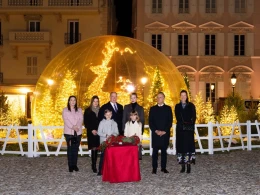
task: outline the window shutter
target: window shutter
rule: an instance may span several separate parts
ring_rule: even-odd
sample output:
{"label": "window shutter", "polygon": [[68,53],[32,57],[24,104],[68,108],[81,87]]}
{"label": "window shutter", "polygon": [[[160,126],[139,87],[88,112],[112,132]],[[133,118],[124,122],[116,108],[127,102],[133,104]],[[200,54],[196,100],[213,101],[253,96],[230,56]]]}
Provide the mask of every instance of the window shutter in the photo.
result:
{"label": "window shutter", "polygon": [[177,33],[171,33],[171,55],[173,56],[177,56],[178,54],[178,37]]}
{"label": "window shutter", "polygon": [[170,0],[162,0],[163,7],[162,5],[163,10],[162,10],[164,15],[168,15],[170,11]]}
{"label": "window shutter", "polygon": [[197,47],[198,49],[197,42],[197,33],[190,33],[189,36],[189,55],[193,56],[197,56]]}
{"label": "window shutter", "polygon": [[234,34],[232,33],[228,33],[228,50],[227,54],[228,52],[228,56],[234,56]]}
{"label": "window shutter", "polygon": [[201,81],[199,83],[199,91],[201,91],[202,98],[205,102],[206,100],[206,83]]}
{"label": "window shutter", "polygon": [[204,56],[205,54],[205,34],[203,33],[198,33],[198,43],[199,41],[198,49],[198,53],[200,56]]}
{"label": "window shutter", "polygon": [[151,34],[149,33],[144,33],[144,42],[150,45],[151,45]]}
{"label": "window shutter", "polygon": [[151,14],[152,8],[152,0],[145,0],[145,13],[147,14]]}
{"label": "window shutter", "polygon": [[254,56],[254,33],[247,33],[246,36],[246,41],[245,39],[246,43],[245,52],[246,56]]}
{"label": "window shutter", "polygon": [[216,55],[219,56],[224,56],[224,33],[218,33],[216,37]]}
{"label": "window shutter", "polygon": [[224,82],[218,82],[217,85],[217,94],[216,98],[223,97],[224,97]]}
{"label": "window shutter", "polygon": [[163,33],[162,36],[162,52],[166,55],[170,55],[170,33]]}

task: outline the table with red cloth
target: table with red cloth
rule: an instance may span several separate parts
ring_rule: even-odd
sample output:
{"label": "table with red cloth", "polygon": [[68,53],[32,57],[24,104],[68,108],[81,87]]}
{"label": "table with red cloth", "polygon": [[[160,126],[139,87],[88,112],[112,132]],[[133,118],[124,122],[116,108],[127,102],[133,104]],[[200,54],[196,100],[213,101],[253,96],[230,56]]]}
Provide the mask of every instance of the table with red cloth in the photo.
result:
{"label": "table with red cloth", "polygon": [[107,148],[106,147],[104,158],[103,168],[102,173],[102,179],[103,181],[107,181],[111,183],[129,182],[133,182],[140,181],[141,179],[139,162],[138,151],[138,146],[134,145],[115,145]]}

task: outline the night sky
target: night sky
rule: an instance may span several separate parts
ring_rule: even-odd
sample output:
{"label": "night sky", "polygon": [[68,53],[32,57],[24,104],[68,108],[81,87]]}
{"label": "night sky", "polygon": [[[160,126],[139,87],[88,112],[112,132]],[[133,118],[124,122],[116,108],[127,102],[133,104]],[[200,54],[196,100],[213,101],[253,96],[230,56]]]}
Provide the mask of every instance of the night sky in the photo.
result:
{"label": "night sky", "polygon": [[132,26],[132,0],[116,0],[114,1],[115,5],[116,9],[115,8],[116,14],[116,16],[118,23],[116,34],[117,35],[131,37],[133,37],[131,28]]}

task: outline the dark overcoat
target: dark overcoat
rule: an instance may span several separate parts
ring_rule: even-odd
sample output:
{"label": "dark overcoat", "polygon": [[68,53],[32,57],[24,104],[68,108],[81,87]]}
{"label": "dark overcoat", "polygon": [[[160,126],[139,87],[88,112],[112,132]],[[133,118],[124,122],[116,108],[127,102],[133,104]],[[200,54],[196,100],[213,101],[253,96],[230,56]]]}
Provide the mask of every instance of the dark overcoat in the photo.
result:
{"label": "dark overcoat", "polygon": [[90,150],[95,147],[99,147],[100,143],[100,139],[98,135],[95,135],[91,132],[94,130],[98,130],[99,120],[95,113],[90,109],[92,108],[87,108],[84,113],[84,125],[87,130],[88,148]]}
{"label": "dark overcoat", "polygon": [[[149,126],[152,132],[152,147],[155,148],[162,148],[167,149],[169,145],[170,134],[170,130],[172,126],[173,118],[172,110],[170,106],[163,104],[165,105],[158,107],[160,106],[156,105],[150,108],[149,115]],[[160,136],[155,133],[156,129],[157,130],[165,131],[167,133],[161,136]]]}
{"label": "dark overcoat", "polygon": [[196,116],[196,109],[194,104],[190,102],[189,103],[188,102],[184,108],[183,108],[181,103],[175,105],[175,114],[177,122],[176,131],[176,149],[177,153],[186,153],[191,152],[191,153],[195,152],[194,132],[195,131],[184,131],[183,128],[183,121],[186,122],[190,122],[194,124],[195,126]]}
{"label": "dark overcoat", "polygon": [[110,102],[107,103],[101,106],[101,108],[100,108],[98,116],[99,120],[100,121],[105,118],[104,116],[104,112],[106,109],[110,109],[108,110],[112,111],[112,119],[117,123],[118,127],[118,128],[120,135],[124,135],[124,130],[122,128],[123,109],[123,106],[121,104],[117,103],[116,104],[118,109],[116,113]]}

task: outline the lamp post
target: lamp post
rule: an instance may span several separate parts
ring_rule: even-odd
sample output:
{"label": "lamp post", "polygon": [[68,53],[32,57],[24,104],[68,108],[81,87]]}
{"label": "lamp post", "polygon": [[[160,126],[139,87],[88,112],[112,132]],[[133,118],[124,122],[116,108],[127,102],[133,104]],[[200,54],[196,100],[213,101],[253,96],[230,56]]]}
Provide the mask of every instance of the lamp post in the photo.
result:
{"label": "lamp post", "polygon": [[212,93],[215,87],[216,86],[212,83],[210,86],[211,91],[210,92],[210,97],[212,103]]}
{"label": "lamp post", "polygon": [[145,84],[146,84],[148,79],[146,77],[142,77],[141,79],[142,87],[142,91],[143,95],[142,93],[143,97],[143,107],[144,105],[144,97],[145,93],[144,95]]}
{"label": "lamp post", "polygon": [[126,86],[126,89],[129,94],[133,93],[135,91],[135,87],[131,84],[130,84]]}
{"label": "lamp post", "polygon": [[233,73],[231,77],[231,81],[233,93],[233,97],[234,97],[234,93],[235,85],[237,81],[236,75]]}

